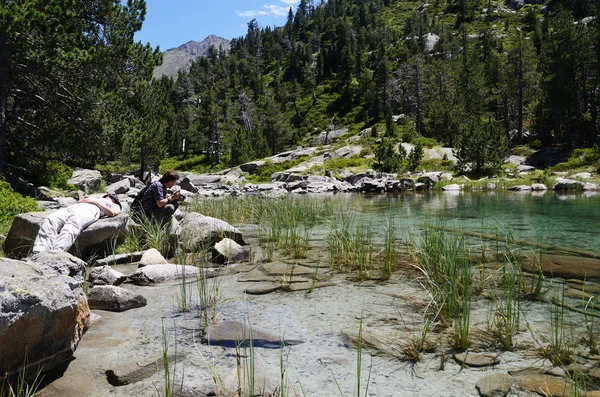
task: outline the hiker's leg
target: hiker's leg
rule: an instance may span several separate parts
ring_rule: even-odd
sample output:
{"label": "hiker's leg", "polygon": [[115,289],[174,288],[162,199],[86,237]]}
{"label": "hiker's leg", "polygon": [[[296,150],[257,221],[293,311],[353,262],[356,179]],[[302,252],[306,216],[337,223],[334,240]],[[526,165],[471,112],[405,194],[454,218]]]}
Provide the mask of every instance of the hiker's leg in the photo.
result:
{"label": "hiker's leg", "polygon": [[94,217],[90,216],[88,212],[82,212],[72,211],[59,234],[55,243],[53,249],[57,251],[68,251],[71,247],[83,229],[96,221]]}
{"label": "hiker's leg", "polygon": [[65,208],[52,213],[45,218],[43,223],[39,230],[35,240],[32,252],[35,253],[48,251],[52,250],[55,242],[60,231],[63,227],[68,219],[69,213]]}

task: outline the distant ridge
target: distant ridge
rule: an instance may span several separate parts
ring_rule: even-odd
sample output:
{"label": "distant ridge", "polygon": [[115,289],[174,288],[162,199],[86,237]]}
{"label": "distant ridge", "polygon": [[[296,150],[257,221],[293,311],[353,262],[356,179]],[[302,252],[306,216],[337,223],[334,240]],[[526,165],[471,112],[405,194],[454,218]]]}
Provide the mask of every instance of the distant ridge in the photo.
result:
{"label": "distant ridge", "polygon": [[194,41],[190,41],[175,48],[167,50],[163,53],[163,63],[153,71],[153,75],[156,79],[164,75],[174,77],[176,77],[179,70],[188,71],[193,60],[201,56],[207,56],[209,50],[213,45],[217,50],[222,45],[225,50],[229,51],[230,45],[230,41],[215,35],[210,35],[200,42]]}

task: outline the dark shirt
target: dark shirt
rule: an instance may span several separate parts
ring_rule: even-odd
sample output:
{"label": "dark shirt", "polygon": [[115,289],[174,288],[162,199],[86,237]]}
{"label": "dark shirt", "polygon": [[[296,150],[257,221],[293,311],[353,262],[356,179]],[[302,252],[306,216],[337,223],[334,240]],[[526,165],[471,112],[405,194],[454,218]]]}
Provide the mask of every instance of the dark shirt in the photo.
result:
{"label": "dark shirt", "polygon": [[143,195],[140,201],[143,209],[147,213],[151,213],[155,211],[159,208],[156,203],[158,200],[162,200],[166,198],[167,192],[166,188],[159,180],[150,184],[148,188]]}

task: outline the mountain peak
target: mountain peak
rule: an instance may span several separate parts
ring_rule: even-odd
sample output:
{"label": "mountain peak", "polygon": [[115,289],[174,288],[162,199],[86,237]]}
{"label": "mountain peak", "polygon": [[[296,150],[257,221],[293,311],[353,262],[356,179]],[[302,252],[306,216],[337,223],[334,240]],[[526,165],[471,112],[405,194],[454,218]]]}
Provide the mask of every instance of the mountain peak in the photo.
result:
{"label": "mountain peak", "polygon": [[209,49],[213,46],[218,49],[221,45],[227,52],[230,47],[229,40],[223,38],[212,34],[199,42],[191,40],[177,47],[166,50],[163,54],[163,63],[153,71],[154,77],[159,78],[164,75],[174,77],[176,76],[179,70],[188,71],[192,62],[201,56],[207,56]]}

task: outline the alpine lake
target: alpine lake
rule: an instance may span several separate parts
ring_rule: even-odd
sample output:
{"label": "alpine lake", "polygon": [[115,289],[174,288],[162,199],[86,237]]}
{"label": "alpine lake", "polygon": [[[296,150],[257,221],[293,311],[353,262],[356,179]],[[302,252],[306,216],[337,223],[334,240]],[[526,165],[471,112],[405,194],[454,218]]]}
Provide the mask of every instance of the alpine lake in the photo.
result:
{"label": "alpine lake", "polygon": [[[186,203],[183,209],[225,220],[242,231],[250,252],[249,261],[227,264],[218,278],[178,281],[149,287],[125,286],[147,297],[148,306],[122,313],[96,312],[99,317],[82,340],[67,371],[43,390],[41,396],[313,396],[597,396],[600,383],[600,311],[594,311],[600,287],[600,194],[587,194],[496,192],[437,192],[371,195],[347,194],[310,196],[213,198]],[[235,344],[214,343],[214,326],[234,324]],[[184,261],[210,267],[202,253],[189,254]],[[118,386],[110,377],[124,379]],[[130,265],[116,269],[127,273]]]}

